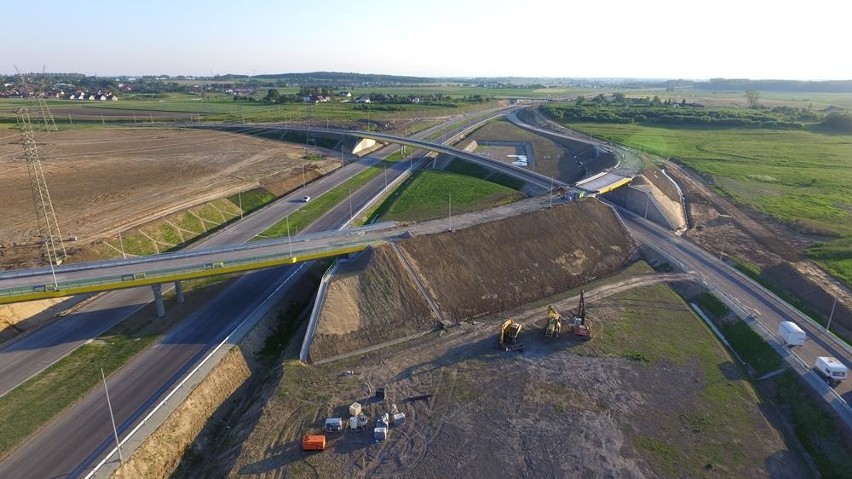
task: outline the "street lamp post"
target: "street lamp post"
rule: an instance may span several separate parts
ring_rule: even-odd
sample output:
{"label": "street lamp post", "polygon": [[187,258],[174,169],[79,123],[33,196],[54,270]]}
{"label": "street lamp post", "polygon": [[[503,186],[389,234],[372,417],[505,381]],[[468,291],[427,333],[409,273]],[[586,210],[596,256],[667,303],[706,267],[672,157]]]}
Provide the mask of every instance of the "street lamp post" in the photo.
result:
{"label": "street lamp post", "polygon": [[292,248],[290,232],[289,219],[289,214],[286,218],[287,231],[288,239],[289,256],[292,257]]}
{"label": "street lamp post", "polygon": [[114,436],[116,443],[116,447],[118,452],[120,463],[123,463],[123,459],[121,449],[121,444],[117,432],[115,421],[110,399],[106,380],[103,368],[101,368],[101,372],[107,400]]}
{"label": "street lamp post", "polygon": [[123,259],[125,259],[127,258],[125,250],[123,244],[123,240],[121,232],[119,232],[118,235],[121,251]]}
{"label": "street lamp post", "polygon": [[835,296],[834,300],[830,315],[826,326],[826,333],[828,333],[829,329],[833,316],[837,302],[837,298]]}
{"label": "street lamp post", "polygon": [[452,196],[450,192],[448,200],[448,210],[449,228],[452,232],[453,229],[452,214]]}

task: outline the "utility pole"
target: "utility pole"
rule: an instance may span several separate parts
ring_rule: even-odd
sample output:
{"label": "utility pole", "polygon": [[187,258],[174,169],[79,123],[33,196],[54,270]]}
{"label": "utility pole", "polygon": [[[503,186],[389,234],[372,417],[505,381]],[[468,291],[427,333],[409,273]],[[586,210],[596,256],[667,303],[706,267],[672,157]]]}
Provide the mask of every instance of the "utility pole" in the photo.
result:
{"label": "utility pole", "polygon": [[121,444],[118,436],[112,406],[111,408],[111,403],[108,389],[103,368],[101,368],[101,372],[107,400],[108,406],[116,443],[116,447],[118,452],[120,463],[123,463],[123,459],[121,449]]}

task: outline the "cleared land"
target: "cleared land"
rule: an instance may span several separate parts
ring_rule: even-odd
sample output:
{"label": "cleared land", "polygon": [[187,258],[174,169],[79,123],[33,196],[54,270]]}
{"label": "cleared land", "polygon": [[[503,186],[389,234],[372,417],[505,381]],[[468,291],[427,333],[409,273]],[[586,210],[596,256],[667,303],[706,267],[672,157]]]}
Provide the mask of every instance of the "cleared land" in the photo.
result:
{"label": "cleared land", "polygon": [[[802,477],[812,474],[788,448],[775,426],[763,415],[758,397],[743,374],[708,330],[668,287],[646,283],[656,277],[644,263],[635,263],[611,284],[601,278],[589,285],[602,254],[612,256],[611,241],[628,241],[609,210],[593,199],[529,215],[510,225],[503,222],[406,240],[397,246],[380,247],[346,265],[320,319],[318,337],[325,334],[327,354],[349,351],[432,328],[436,320],[417,283],[418,278],[438,307],[438,316],[454,311],[447,328],[398,344],[309,368],[297,363],[292,345],[281,368],[276,368],[260,390],[250,392],[235,411],[221,411],[187,453],[179,477],[457,477],[578,476],[659,477]],[[345,416],[352,401],[362,402],[371,420],[396,405],[408,422],[391,428],[387,442],[374,442],[370,431],[332,434],[326,452],[303,453],[299,444],[302,434],[320,431],[325,417]],[[544,310],[549,301],[567,315],[577,304],[564,278],[574,272],[588,289],[588,316],[595,338],[584,344],[565,332],[555,340],[543,338]],[[522,323],[523,354],[495,349],[498,323],[508,315]],[[510,251],[538,269],[526,271],[500,253]],[[374,399],[376,387],[386,387],[385,402]],[[601,224],[610,226],[615,238],[603,237]],[[564,235],[566,220],[575,227]],[[484,293],[490,290],[502,293],[498,298]],[[575,261],[565,261],[569,250]]]}
{"label": "cleared land", "polygon": [[[209,131],[109,128],[54,132],[37,134],[42,164],[63,237],[78,236],[78,242],[69,242],[67,246],[73,249],[100,239],[113,237],[116,233],[191,207],[261,186],[276,194],[286,191],[291,176],[298,176],[301,182],[302,165],[308,164],[309,173],[319,174],[315,169],[329,166],[323,161],[303,160],[304,149],[298,146],[248,136]],[[33,266],[40,254],[35,236],[37,229],[28,173],[16,130],[2,130],[0,134],[0,167],[5,172],[0,179],[0,201],[4,206],[4,220],[0,226],[0,265],[7,267]],[[171,233],[178,241],[180,233],[176,229]],[[171,243],[170,238],[161,238],[163,243]],[[183,230],[205,229],[188,226]]]}

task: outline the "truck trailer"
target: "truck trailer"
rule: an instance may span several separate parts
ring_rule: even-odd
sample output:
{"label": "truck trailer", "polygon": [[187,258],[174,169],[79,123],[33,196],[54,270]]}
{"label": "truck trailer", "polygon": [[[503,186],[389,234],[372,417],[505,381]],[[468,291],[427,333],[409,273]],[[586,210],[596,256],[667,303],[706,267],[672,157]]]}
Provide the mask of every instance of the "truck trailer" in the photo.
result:
{"label": "truck trailer", "polygon": [[817,357],[815,364],[816,369],[831,387],[835,387],[843,380],[847,379],[848,368],[834,357]]}
{"label": "truck trailer", "polygon": [[806,339],[806,333],[795,323],[791,321],[782,321],[779,325],[778,333],[782,338],[786,347],[803,345]]}

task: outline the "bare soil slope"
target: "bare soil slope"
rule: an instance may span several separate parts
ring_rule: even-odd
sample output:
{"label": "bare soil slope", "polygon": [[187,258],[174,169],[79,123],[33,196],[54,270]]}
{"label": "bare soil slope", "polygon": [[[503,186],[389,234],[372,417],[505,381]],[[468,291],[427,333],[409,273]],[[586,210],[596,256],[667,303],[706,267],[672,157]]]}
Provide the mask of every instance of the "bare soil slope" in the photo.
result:
{"label": "bare soil slope", "polygon": [[[390,246],[379,247],[366,257],[350,265],[339,275],[333,278],[319,317],[317,331],[309,353],[313,361],[431,329],[437,319],[453,322],[505,310],[568,290],[618,270],[634,257],[635,245],[617,218],[609,208],[595,199],[559,205],[553,208],[450,232],[407,239],[397,244],[408,259],[414,275],[407,271]],[[440,318],[434,318],[417,286],[417,280],[437,307]]]}

